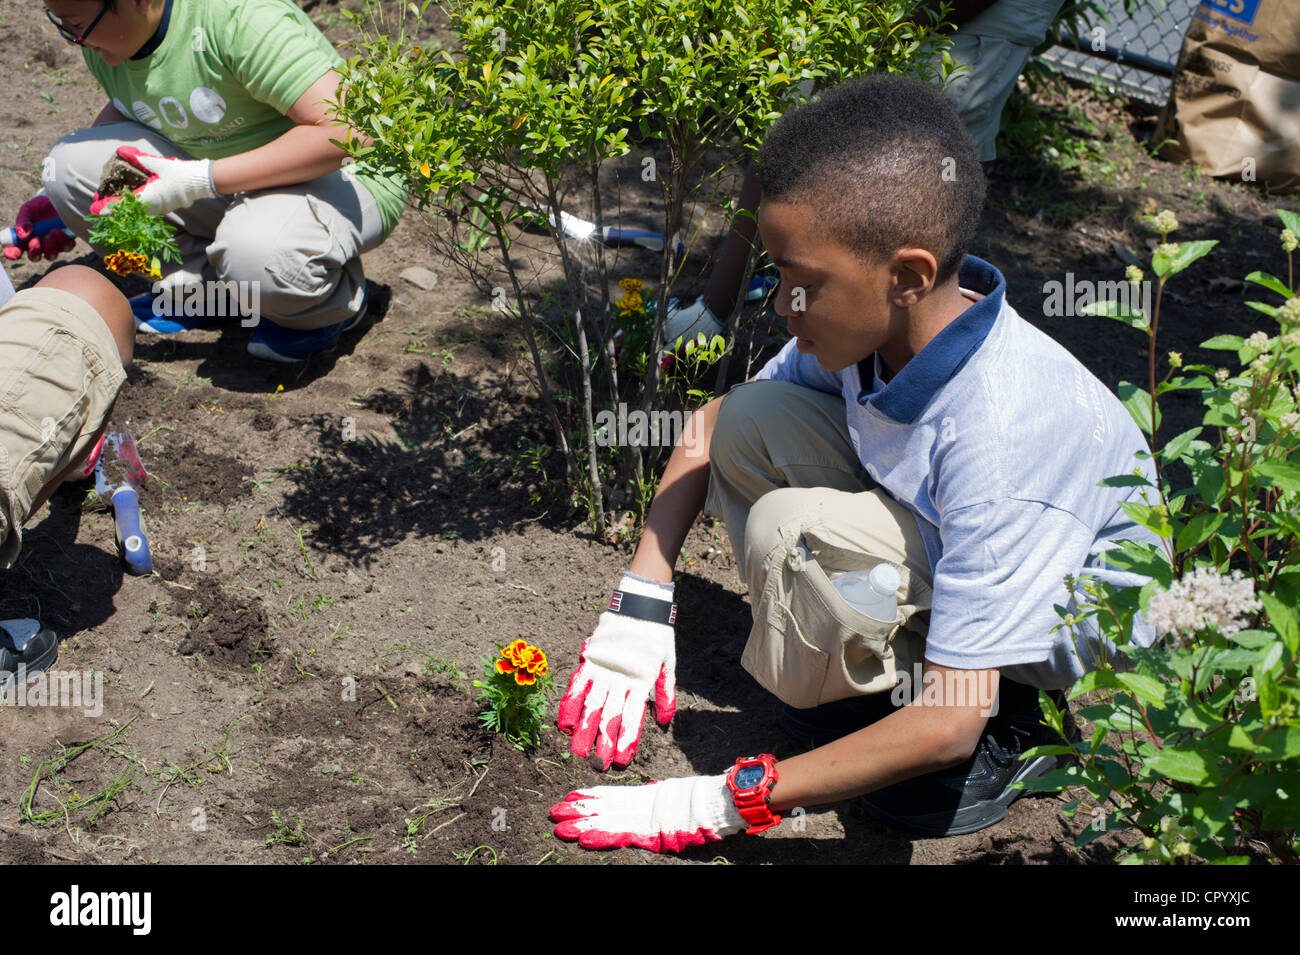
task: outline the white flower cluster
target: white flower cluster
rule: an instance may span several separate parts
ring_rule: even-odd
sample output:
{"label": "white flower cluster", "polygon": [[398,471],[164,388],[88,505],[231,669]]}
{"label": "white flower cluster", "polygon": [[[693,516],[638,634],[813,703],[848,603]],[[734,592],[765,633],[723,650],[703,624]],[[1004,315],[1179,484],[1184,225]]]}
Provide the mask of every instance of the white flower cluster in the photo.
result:
{"label": "white flower cluster", "polygon": [[1157,214],[1153,220],[1153,225],[1156,231],[1166,233],[1174,231],[1179,228],[1179,223],[1174,213],[1170,210],[1166,209]]}
{"label": "white flower cluster", "polygon": [[1231,440],[1235,442],[1243,440],[1253,445],[1256,440],[1256,432],[1257,423],[1255,417],[1244,413],[1240,418],[1241,429],[1229,426],[1226,430]]}
{"label": "white flower cluster", "polygon": [[1292,324],[1300,322],[1300,298],[1290,298],[1281,306],[1277,307],[1277,316],[1285,324]]}
{"label": "white flower cluster", "polygon": [[1254,595],[1254,581],[1241,575],[1241,571],[1233,571],[1230,576],[1223,576],[1209,568],[1200,566],[1167,589],[1151,596],[1146,616],[1159,636],[1214,627],[1223,637],[1231,637],[1243,628],[1249,615],[1259,611],[1261,603]]}
{"label": "white flower cluster", "polygon": [[1249,401],[1250,397],[1249,391],[1242,389],[1236,389],[1230,397],[1231,403],[1238,408],[1242,408],[1246,406]]}
{"label": "white flower cluster", "polygon": [[1249,336],[1245,343],[1247,347],[1254,349],[1258,351],[1263,351],[1269,349],[1270,338],[1266,332],[1258,331]]}

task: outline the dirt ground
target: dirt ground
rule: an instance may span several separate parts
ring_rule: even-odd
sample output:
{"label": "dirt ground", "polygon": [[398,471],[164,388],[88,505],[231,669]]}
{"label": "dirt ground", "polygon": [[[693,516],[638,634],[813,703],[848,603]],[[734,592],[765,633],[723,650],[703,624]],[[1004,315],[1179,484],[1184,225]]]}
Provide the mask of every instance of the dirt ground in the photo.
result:
{"label": "dirt ground", "polygon": [[[750,614],[722,529],[702,520],[688,541],[679,581],[679,713],[668,731],[649,725],[631,769],[604,775],[567,755],[566,738],[551,727],[539,752],[524,754],[481,732],[468,686],[485,654],[520,635],[546,648],[562,688],[630,551],[597,541],[561,495],[556,454],[535,469],[521,450],[551,439],[527,380],[523,340],[477,287],[427,250],[418,216],[408,213],[387,243],[364,258],[376,301],[374,325],[301,368],[252,361],[238,324],[171,337],[142,336],[115,417],[132,429],[152,478],[141,496],[157,573],[126,577],[113,548],[111,516],[80,486],[66,486],[28,527],[21,561],[0,575],[0,618],[38,616],[64,636],[57,667],[103,674],[103,711],[0,706],[0,862],[555,863],[1069,863],[1108,860],[1117,846],[1107,840],[1080,854],[1058,796],[1021,798],[1000,825],[973,836],[917,841],[874,824],[848,803],[819,808],[766,834],[663,857],[634,850],[592,854],[554,839],[546,810],[576,786],[723,771],[742,752],[796,753],[776,727],[776,704],[737,665]],[[1196,345],[1213,334],[1253,331],[1241,277],[1254,269],[1284,269],[1272,208],[1295,206],[1149,158],[1141,145],[1155,118],[1078,90],[1055,114],[1100,150],[1078,169],[1005,161],[995,168],[976,253],[1002,268],[1019,314],[1064,344],[1112,389],[1121,380],[1146,381],[1142,336],[1103,319],[1044,317],[1043,282],[1075,275],[1114,281],[1124,273],[1112,242],[1145,252],[1152,239],[1134,213],[1168,206],[1179,214],[1182,238],[1218,237],[1223,244],[1200,270],[1177,280],[1161,314],[1162,348],[1216,363]],[[104,101],[74,49],[61,42],[28,1],[0,0],[0,66],[8,91],[0,106],[0,215],[6,222],[39,185],[40,161],[57,138],[89,123]],[[1195,398],[1165,405],[1169,435],[1200,422]],[[334,3],[304,4],[336,43],[348,36]],[[714,212],[688,271],[702,276],[721,221]],[[411,265],[433,270],[438,283],[427,291],[399,277]],[[5,263],[20,289],[51,266]],[[98,264],[84,243],[62,260]],[[629,275],[653,265],[626,252]],[[42,824],[19,817],[26,805]]]}

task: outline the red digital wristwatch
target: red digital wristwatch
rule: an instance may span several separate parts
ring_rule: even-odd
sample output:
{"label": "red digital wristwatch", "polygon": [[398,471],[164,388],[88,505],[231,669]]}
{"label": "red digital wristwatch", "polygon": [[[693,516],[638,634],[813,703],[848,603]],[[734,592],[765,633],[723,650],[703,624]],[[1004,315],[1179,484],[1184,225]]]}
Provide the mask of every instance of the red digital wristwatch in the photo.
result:
{"label": "red digital wristwatch", "polygon": [[777,825],[782,818],[770,810],[770,791],[778,780],[775,758],[769,754],[761,754],[757,756],[739,758],[726,777],[726,785],[741,816],[750,827],[745,834],[756,834]]}

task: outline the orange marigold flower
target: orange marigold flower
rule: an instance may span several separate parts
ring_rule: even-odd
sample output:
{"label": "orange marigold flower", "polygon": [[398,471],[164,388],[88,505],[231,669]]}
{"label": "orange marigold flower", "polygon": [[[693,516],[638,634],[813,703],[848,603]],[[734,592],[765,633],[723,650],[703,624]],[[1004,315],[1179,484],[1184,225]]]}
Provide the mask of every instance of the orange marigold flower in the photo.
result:
{"label": "orange marigold flower", "polygon": [[499,659],[495,662],[496,668],[498,673],[508,673],[513,672],[516,668],[515,664],[506,659]]}
{"label": "orange marigold flower", "polygon": [[539,666],[544,667],[546,663],[545,656],[539,648],[527,644],[520,652],[515,659],[516,665],[532,673],[536,673]]}
{"label": "orange marigold flower", "polygon": [[510,644],[501,650],[502,656],[510,660],[517,666],[521,665],[519,657],[523,650],[528,647],[527,641],[521,638]]}
{"label": "orange marigold flower", "polygon": [[631,278],[626,278],[619,281],[620,286],[629,292],[638,292],[645,287],[644,283],[637,279]]}
{"label": "orange marigold flower", "polygon": [[120,275],[125,276],[138,272],[146,272],[150,265],[149,261],[144,255],[123,250],[119,250],[105,257],[105,264],[108,269]]}
{"label": "orange marigold flower", "polygon": [[514,677],[518,685],[533,685],[536,681],[536,677],[524,669],[519,669],[514,672]]}

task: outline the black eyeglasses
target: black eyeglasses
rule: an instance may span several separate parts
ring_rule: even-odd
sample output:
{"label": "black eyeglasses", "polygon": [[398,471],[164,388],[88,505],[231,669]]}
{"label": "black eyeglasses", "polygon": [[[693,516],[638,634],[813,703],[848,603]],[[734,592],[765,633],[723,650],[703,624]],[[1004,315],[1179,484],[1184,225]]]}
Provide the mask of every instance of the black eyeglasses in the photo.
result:
{"label": "black eyeglasses", "polygon": [[48,20],[55,26],[61,36],[68,42],[72,44],[81,45],[109,9],[110,0],[105,1],[99,13],[79,36],[69,31],[57,20],[53,16],[47,8],[45,12]]}

